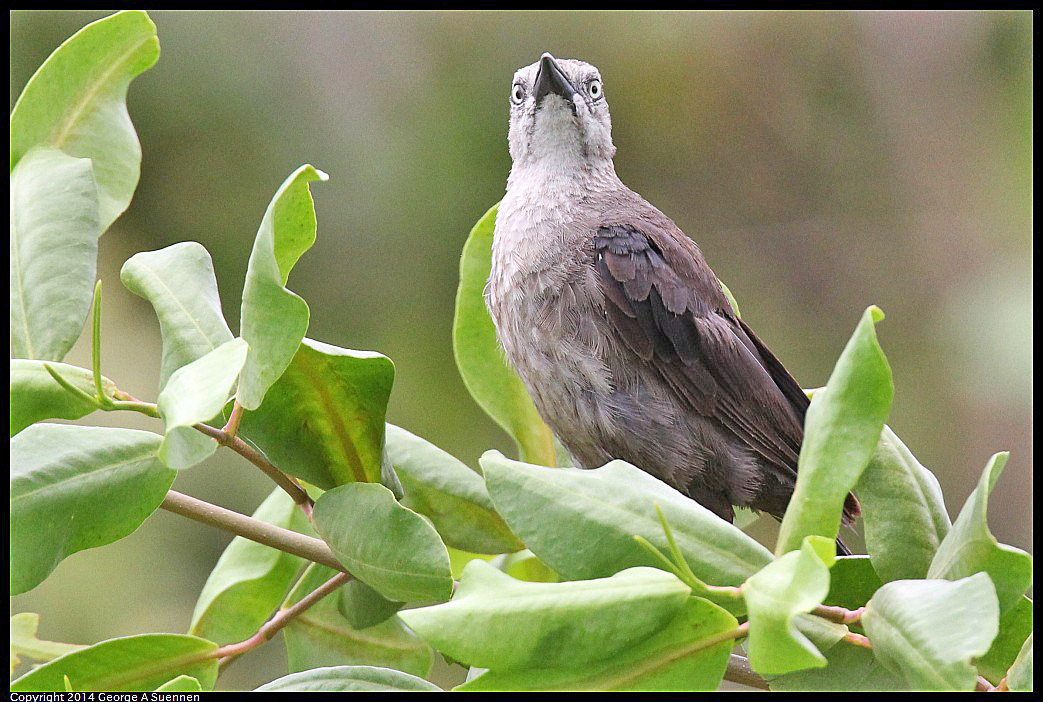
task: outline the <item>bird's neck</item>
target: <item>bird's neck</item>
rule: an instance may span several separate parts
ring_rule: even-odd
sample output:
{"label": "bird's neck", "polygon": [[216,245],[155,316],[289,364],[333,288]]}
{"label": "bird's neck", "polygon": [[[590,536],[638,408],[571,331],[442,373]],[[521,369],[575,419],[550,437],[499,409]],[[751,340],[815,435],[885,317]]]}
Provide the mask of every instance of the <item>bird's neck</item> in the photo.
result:
{"label": "bird's neck", "polygon": [[516,161],[512,167],[507,184],[507,196],[512,199],[519,198],[532,202],[541,201],[547,204],[557,204],[565,206],[587,199],[587,194],[616,189],[622,185],[615,172],[612,160],[605,158],[591,159],[566,150],[553,155]]}

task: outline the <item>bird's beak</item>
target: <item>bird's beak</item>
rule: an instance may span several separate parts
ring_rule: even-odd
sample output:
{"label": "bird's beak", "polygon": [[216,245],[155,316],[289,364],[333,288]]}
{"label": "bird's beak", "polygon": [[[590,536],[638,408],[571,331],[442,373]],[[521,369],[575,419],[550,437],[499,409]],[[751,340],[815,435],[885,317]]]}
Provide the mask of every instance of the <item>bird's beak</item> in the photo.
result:
{"label": "bird's beak", "polygon": [[550,53],[544,53],[541,58],[540,65],[535,82],[534,93],[535,101],[538,105],[547,94],[554,94],[563,97],[572,109],[576,109],[573,97],[577,91],[567,78],[554,58]]}

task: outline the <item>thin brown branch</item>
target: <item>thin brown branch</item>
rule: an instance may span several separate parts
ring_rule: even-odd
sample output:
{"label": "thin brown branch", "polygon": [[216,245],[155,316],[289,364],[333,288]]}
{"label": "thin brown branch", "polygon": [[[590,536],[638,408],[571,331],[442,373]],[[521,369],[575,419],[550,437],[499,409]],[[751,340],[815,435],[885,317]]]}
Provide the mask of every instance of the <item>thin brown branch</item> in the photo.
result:
{"label": "thin brown branch", "polygon": [[280,610],[270,619],[250,638],[238,643],[226,645],[214,651],[210,657],[219,659],[219,667],[223,669],[239,656],[257,647],[270,640],[283,628],[289,624],[292,620],[351,579],[352,575],[342,572],[337,574],[289,608]]}
{"label": "thin brown branch", "polygon": [[310,518],[313,504],[311,499],[300,485],[292,477],[280,470],[273,464],[259,451],[237,436],[230,436],[224,430],[200,423],[193,426],[195,429],[217,441],[220,445],[230,448],[253,464],[266,474],[294,500],[305,512]]}
{"label": "thin brown branch", "polygon": [[172,490],[168,493],[161,506],[167,510],[194,520],[235,534],[242,537],[332,568],[346,573],[344,566],[338,562],[326,543],[318,539],[270,524]]}
{"label": "thin brown branch", "polygon": [[244,409],[237,400],[233,402],[233,408],[229,418],[222,430],[228,437],[236,437],[244,411]]}
{"label": "thin brown branch", "polygon": [[811,614],[815,615],[840,624],[848,624],[857,623],[860,619],[866,608],[860,607],[855,610],[849,610],[842,607],[821,605],[811,610]]}

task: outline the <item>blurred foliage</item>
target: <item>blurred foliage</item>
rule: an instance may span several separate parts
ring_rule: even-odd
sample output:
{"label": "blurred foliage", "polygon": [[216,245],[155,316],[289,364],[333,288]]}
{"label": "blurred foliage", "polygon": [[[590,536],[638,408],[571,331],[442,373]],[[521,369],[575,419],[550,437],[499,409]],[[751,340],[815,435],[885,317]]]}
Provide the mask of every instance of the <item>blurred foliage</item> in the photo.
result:
{"label": "blurred foliage", "polygon": [[[1012,450],[1006,478],[994,493],[992,529],[1001,542],[1031,547],[1031,16],[1028,12],[866,13],[491,13],[153,12],[163,49],[158,65],[134,82],[127,101],[144,151],[141,180],[132,205],[100,242],[99,277],[113,282],[128,256],[186,240],[200,241],[213,255],[225,313],[234,330],[251,242],[271,194],[291,168],[310,161],[331,175],[315,193],[319,238],[293,271],[293,289],[313,304],[309,337],[341,346],[379,350],[397,364],[388,418],[473,465],[485,449],[512,450],[511,442],[469,397],[454,366],[450,333],[460,251],[473,222],[501,197],[510,165],[506,142],[508,93],[512,72],[547,51],[597,64],[606,80],[621,179],[673,218],[699,244],[717,273],[737,296],[746,318],[806,387],[822,386],[853,325],[855,312],[874,302],[889,312],[881,331],[898,389],[889,423],[940,480],[951,515],[974,488],[981,465],[998,446]],[[41,588],[12,600],[12,609],[42,611],[41,638],[82,643],[144,631],[186,631],[196,597],[229,536],[160,512],[124,542],[73,556]],[[160,354],[159,329],[149,304],[118,285],[107,284],[103,327],[105,373],[142,399],[155,400]],[[11,104],[36,68],[64,38],[106,12],[17,11],[11,14]],[[253,467],[221,451],[203,465],[178,476],[177,488],[249,514],[271,489]],[[272,644],[244,658],[221,681],[231,688],[250,688],[284,669],[282,646]],[[147,417],[104,415],[89,423],[152,428]],[[66,361],[86,367],[90,346],[81,339]]]}

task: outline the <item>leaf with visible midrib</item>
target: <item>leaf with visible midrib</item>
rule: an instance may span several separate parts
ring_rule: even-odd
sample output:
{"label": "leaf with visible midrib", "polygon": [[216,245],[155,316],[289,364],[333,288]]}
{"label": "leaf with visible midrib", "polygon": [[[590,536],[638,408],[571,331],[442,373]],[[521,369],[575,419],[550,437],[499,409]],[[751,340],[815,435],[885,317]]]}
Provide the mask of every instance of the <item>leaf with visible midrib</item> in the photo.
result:
{"label": "leaf with visible midrib", "polygon": [[[44,419],[56,418],[73,420],[81,418],[98,409],[97,405],[71,393],[59,384],[46,370],[42,360],[11,359],[10,364],[10,431],[13,436],[29,426]],[[92,371],[58,362],[48,364],[65,380],[75,387],[93,396],[96,391]],[[111,397],[117,388],[112,381],[102,376],[102,385],[106,396]]]}
{"label": "leaf with visible midrib", "polygon": [[159,250],[134,254],[123,266],[120,273],[121,282],[132,292],[150,302],[154,309],[160,325],[163,347],[159,386],[161,390],[175,370],[200,358],[233,338],[223,316],[211,256],[201,244],[189,241],[175,244]]}
{"label": "leaf with visible midrib", "polygon": [[951,530],[942,542],[931,563],[926,577],[954,580],[979,572],[987,572],[995,585],[1001,611],[1005,611],[1019,602],[1032,581],[1032,557],[1020,549],[999,543],[989,530],[987,520],[988,498],[1010,455],[1005,452],[993,455],[984,470],[977,486],[967,500]]}
{"label": "leaf with visible midrib", "polygon": [[704,599],[691,597],[676,616],[660,631],[619,653],[593,661],[582,666],[537,668],[515,671],[489,671],[457,687],[454,691],[553,690],[594,691],[710,691],[718,688],[726,668],[734,641],[728,634],[735,631],[738,622],[728,612]]}
{"label": "leaf with visible midrib", "polygon": [[782,522],[775,550],[776,556],[799,549],[805,536],[815,535],[836,539],[846,498],[855,486],[876,448],[893,399],[893,386],[890,368],[876,337],[875,324],[883,319],[883,312],[871,305],[865,311],[835,366],[825,389],[816,392],[807,411],[804,438],[800,452],[796,485]]}
{"label": "leaf with visible midrib", "polygon": [[680,550],[697,577],[711,584],[738,586],[772,560],[771,553],[747,534],[653,476],[623,461],[613,461],[597,469],[546,468],[513,461],[492,450],[480,458],[491,500],[514,534],[539,558],[565,579],[583,579],[608,576],[627,566],[660,565],[633,537],[638,534],[665,552],[669,547],[655,509],[658,504],[675,535]]}
{"label": "leaf with visible midrib", "polygon": [[143,634],[107,640],[69,654],[38,667],[11,683],[11,692],[55,691],[64,693],[66,675],[76,692],[105,691],[151,691],[182,675],[195,678],[203,689],[211,691],[217,676],[217,659],[210,656],[218,647],[212,642],[192,636],[176,634]]}
{"label": "leaf with visible midrib", "polygon": [[351,482],[380,482],[386,410],[396,371],[391,360],[379,353],[346,349],[304,338],[286,370],[267,392],[261,407],[243,414],[241,433],[260,448],[278,468],[324,489]]}
{"label": "leaf with visible midrib", "polygon": [[506,670],[553,666],[566,667],[581,666],[620,651],[656,632],[675,616],[687,600],[691,590],[671,573],[648,567],[630,568],[607,578],[559,583],[535,583],[515,580],[482,560],[468,562],[451,603],[401,611],[398,616],[428,643],[455,660],[479,667]]}
{"label": "leaf with visible midrib", "polygon": [[141,149],[126,107],[126,92],[132,79],[154,65],[159,55],[159,45],[154,24],[144,11],[124,11],[88,24],[58,47],[41,66],[26,85],[12,111],[10,152],[12,172],[27,152],[35,146],[45,145],[60,149],[71,156],[91,159],[99,193],[100,234],[127,208],[138,182],[141,156]]}
{"label": "leaf with visible midrib", "polygon": [[957,581],[935,580],[908,580],[894,581],[881,587],[866,606],[861,622],[873,646],[874,656],[890,669],[903,675],[911,688],[919,690],[974,690],[977,672],[970,661],[987,653],[998,630],[999,609],[993,584],[984,572]]}
{"label": "leaf with visible midrib", "polygon": [[11,595],[25,592],[43,581],[63,558],[81,550],[107,544],[129,535],[160,505],[174,479],[175,472],[162,465],[157,455],[161,437],[150,432],[127,429],[48,424],[38,424],[24,430],[11,439],[10,519],[11,523],[10,560]]}
{"label": "leaf with visible midrib", "polygon": [[240,336],[248,342],[250,349],[239,383],[237,399],[246,410],[258,409],[270,386],[277,381],[290,363],[308,328],[310,309],[303,299],[285,287],[291,270],[297,261],[314,243],[316,234],[316,220],[309,182],[329,180],[326,174],[307,164],[300,167],[284,181],[273,197],[262,219],[249,260],[242,298]]}
{"label": "leaf with visible midrib", "polygon": [[98,240],[102,230],[99,223],[98,192],[90,160],[75,158],[50,147],[36,147],[24,156],[11,174],[10,309],[11,354],[15,357],[60,361],[74,344],[80,333],[90,305],[95,281]]}

